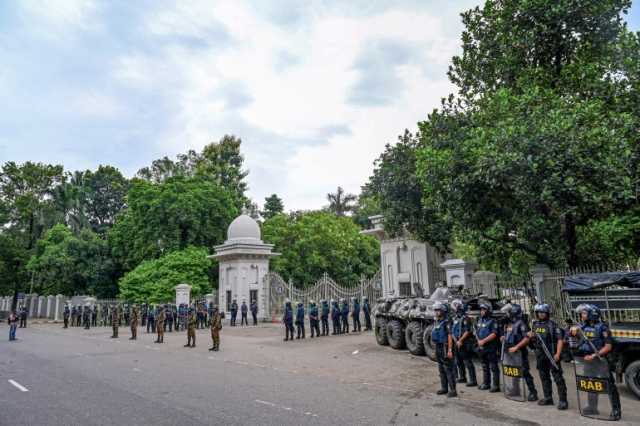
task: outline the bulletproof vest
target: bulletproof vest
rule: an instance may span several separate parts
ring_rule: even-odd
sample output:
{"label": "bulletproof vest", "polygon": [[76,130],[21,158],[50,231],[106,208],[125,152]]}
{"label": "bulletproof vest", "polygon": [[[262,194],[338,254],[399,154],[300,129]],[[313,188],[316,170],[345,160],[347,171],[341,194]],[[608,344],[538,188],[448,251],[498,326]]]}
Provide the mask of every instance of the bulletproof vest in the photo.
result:
{"label": "bulletproof vest", "polygon": [[[558,337],[555,332],[556,328],[556,324],[552,320],[541,321],[537,320],[532,323],[532,331],[538,335],[543,341],[547,348],[553,352],[555,351],[555,348]],[[536,347],[538,351],[542,351],[542,348],[537,345]],[[538,339],[536,336],[536,340]]]}
{"label": "bulletproof vest", "polygon": [[452,321],[452,333],[456,340],[460,338],[464,332],[463,329],[464,322],[465,320],[464,316],[455,316]]}
{"label": "bulletproof vest", "polygon": [[327,317],[329,313],[329,306],[327,305],[323,305],[322,308],[322,315],[323,317]]}
{"label": "bulletproof vest", "polygon": [[589,339],[595,348],[599,350],[603,348],[605,343],[603,333],[604,325],[600,322],[593,325],[586,323],[582,323],[580,326],[585,339],[582,340],[578,348],[579,351],[588,354],[590,354],[594,352],[592,347],[586,339]]}
{"label": "bulletproof vest", "polygon": [[487,338],[490,334],[494,333],[495,325],[495,320],[491,318],[481,318],[478,324],[477,337],[479,339],[483,339]]}
{"label": "bulletproof vest", "polygon": [[432,342],[438,344],[443,344],[447,343],[448,332],[447,331],[447,320],[437,320],[434,324],[431,335]]}
{"label": "bulletproof vest", "polygon": [[524,337],[521,331],[523,323],[522,319],[519,319],[506,325],[505,336],[505,343],[507,347],[511,347],[517,345]]}

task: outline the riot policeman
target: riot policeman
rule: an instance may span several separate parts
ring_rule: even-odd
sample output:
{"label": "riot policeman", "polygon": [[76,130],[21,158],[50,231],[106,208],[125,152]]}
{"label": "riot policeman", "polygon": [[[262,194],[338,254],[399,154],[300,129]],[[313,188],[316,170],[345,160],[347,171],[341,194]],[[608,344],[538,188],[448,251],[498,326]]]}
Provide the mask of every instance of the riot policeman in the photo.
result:
{"label": "riot policeman", "polygon": [[457,397],[454,366],[453,343],[448,316],[448,306],[440,302],[435,302],[433,308],[436,317],[431,334],[431,341],[435,344],[436,356],[439,372],[441,385],[441,389],[436,392],[439,395],[447,394],[448,397]]}
{"label": "riot policeman", "polygon": [[365,318],[365,331],[369,331],[372,329],[371,314],[371,309],[369,301],[367,297],[363,297],[363,304],[362,308]]}
{"label": "riot policeman", "polygon": [[567,389],[563,374],[561,362],[561,355],[564,343],[564,332],[554,321],[550,319],[551,310],[549,304],[543,303],[535,305],[534,310],[535,319],[532,323],[532,329],[529,333],[531,343],[535,350],[536,360],[536,366],[538,370],[542,384],[544,397],[538,403],[538,405],[553,405],[551,375],[556,384],[558,392],[559,402],[557,406],[559,410],[565,410],[568,408],[567,395]]}
{"label": "riot policeman", "polygon": [[305,314],[305,310],[302,302],[298,302],[297,307],[295,324],[296,326],[297,334],[296,339],[301,339],[299,338],[305,339],[305,327],[304,322]]}
{"label": "riot policeman", "polygon": [[[477,383],[475,367],[473,363],[473,347],[474,339],[471,320],[466,314],[466,306],[461,299],[457,299],[452,302],[452,308],[454,312],[454,316],[452,319],[452,326],[451,330],[454,343],[453,347],[454,351],[454,355],[458,373],[458,383],[467,383],[466,387],[476,387]],[[466,376],[467,370],[469,374],[469,378],[468,383]]]}
{"label": "riot policeman", "polygon": [[[621,407],[619,394],[611,370],[611,366],[606,357],[613,349],[613,340],[607,324],[601,320],[599,309],[595,306],[583,304],[577,307],[576,311],[579,315],[580,323],[570,328],[568,339],[571,350],[574,356],[574,365],[576,369],[576,381],[585,380],[587,385],[593,383],[592,377],[596,377],[607,381],[607,392],[611,406],[611,412],[608,420],[619,420],[621,416]],[[580,411],[584,416],[600,418],[598,403],[599,394],[586,389],[587,395],[587,403],[585,407],[580,406]],[[578,385],[580,402],[580,391],[586,391]],[[583,371],[578,371],[579,365]],[[578,378],[583,375],[585,379]]]}
{"label": "riot policeman", "polygon": [[[479,390],[486,390],[490,389],[490,392],[500,392],[500,381],[497,352],[498,348],[498,324],[496,320],[491,318],[492,306],[488,303],[482,302],[479,304],[480,312],[480,317],[476,332],[479,354],[481,361],[483,373],[483,384],[479,386]],[[493,375],[493,385],[491,378]]]}
{"label": "riot policeman", "polygon": [[331,301],[332,307],[331,311],[331,315],[333,330],[332,335],[340,334],[342,333],[340,321],[341,317],[341,314],[340,309],[338,305],[338,302],[332,299]]}
{"label": "riot policeman", "polygon": [[63,315],[64,327],[62,328],[68,328],[70,312],[69,307],[68,305],[65,305]]}
{"label": "riot policeman", "polygon": [[355,298],[352,298],[353,306],[352,316],[353,320],[353,331],[355,332],[359,332],[361,331],[360,310],[360,304],[357,298],[353,297]]}
{"label": "riot policeman", "polygon": [[347,300],[343,298],[342,300],[341,298],[342,306],[341,313],[342,333],[349,333],[349,319],[348,321],[349,313],[349,304]]}
{"label": "riot policeman", "polygon": [[315,337],[319,337],[320,333],[318,313],[318,309],[315,302],[311,299],[309,306],[309,318],[310,324],[311,338],[313,338],[315,333]]}
{"label": "riot policeman", "polygon": [[329,325],[328,321],[330,309],[328,302],[325,300],[321,300],[321,312],[322,332],[321,336],[325,336],[329,335]]}
{"label": "riot policeman", "polygon": [[[527,401],[537,401],[538,397],[534,382],[530,372],[527,348],[530,339],[528,334],[530,330],[527,324],[522,318],[522,309],[520,305],[516,304],[508,304],[501,310],[507,314],[509,320],[504,326],[504,331],[501,340],[503,342],[502,355],[503,367],[504,363],[505,354],[518,354],[521,358],[522,376],[529,391]],[[515,396],[519,389],[515,388],[506,396]]]}
{"label": "riot policeman", "polygon": [[285,303],[285,308],[283,318],[283,323],[285,327],[286,336],[284,341],[294,340],[293,316],[293,312],[291,302],[287,299]]}

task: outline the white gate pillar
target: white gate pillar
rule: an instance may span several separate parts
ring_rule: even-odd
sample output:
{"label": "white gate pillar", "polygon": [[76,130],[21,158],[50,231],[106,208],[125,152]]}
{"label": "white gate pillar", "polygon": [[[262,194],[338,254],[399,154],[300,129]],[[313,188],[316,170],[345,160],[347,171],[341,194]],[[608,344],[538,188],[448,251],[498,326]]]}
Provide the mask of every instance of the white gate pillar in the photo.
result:
{"label": "white gate pillar", "polygon": [[549,273],[550,271],[549,267],[544,264],[537,264],[530,269],[530,273],[535,287],[538,301],[541,303],[545,301],[545,297],[543,283],[545,279],[545,275]]}

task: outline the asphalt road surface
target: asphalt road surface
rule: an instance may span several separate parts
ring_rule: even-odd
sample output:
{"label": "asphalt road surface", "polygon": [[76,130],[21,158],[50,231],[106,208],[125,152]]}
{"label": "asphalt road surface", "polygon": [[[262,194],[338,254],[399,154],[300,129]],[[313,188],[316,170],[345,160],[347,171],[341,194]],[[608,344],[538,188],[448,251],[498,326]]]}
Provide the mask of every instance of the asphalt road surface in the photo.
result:
{"label": "asphalt road surface", "polygon": [[[539,407],[534,403],[509,402],[501,395],[459,387],[460,398],[449,399],[434,393],[439,387],[436,365],[426,359],[376,345],[374,335],[367,333],[283,342],[280,328],[271,324],[244,328],[223,327],[221,352],[207,352],[211,342],[208,330],[198,330],[197,348],[184,348],[186,333],[165,333],[165,344],[153,344],[154,336],[140,331],[137,341],[130,341],[127,327],[120,328],[120,339],[110,339],[110,328],[94,328],[88,331],[78,328],[63,329],[59,324],[37,324],[18,330],[18,342],[0,341],[0,425],[293,425],[384,425],[388,424],[409,425],[544,425],[603,424],[579,416],[573,394],[569,411],[561,412],[553,407]],[[616,424],[640,424],[640,403],[621,387],[624,420]],[[569,365],[564,364],[570,390],[573,386]]]}

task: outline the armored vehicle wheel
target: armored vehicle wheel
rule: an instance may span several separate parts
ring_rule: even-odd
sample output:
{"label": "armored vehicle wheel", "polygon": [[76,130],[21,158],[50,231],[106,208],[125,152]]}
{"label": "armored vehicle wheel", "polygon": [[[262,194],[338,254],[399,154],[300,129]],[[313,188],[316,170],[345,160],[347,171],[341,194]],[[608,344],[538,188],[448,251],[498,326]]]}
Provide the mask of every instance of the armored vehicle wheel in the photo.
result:
{"label": "armored vehicle wheel", "polygon": [[390,346],[395,349],[405,349],[406,347],[405,336],[402,322],[394,319],[390,321],[387,325],[387,336]]}
{"label": "armored vehicle wheel", "polygon": [[640,398],[640,360],[636,360],[627,366],[625,370],[625,382],[630,390],[634,393],[636,397]]}
{"label": "armored vehicle wheel", "polygon": [[425,351],[423,337],[424,337],[421,323],[417,321],[411,321],[407,326],[405,330],[405,338],[406,344],[408,349],[412,355],[421,356],[425,356]]}
{"label": "armored vehicle wheel", "polygon": [[389,345],[387,334],[387,323],[386,319],[380,317],[375,319],[375,332],[376,340],[379,345],[385,346]]}
{"label": "armored vehicle wheel", "polygon": [[433,329],[433,324],[429,324],[425,329],[423,334],[423,338],[425,353],[428,358],[435,362],[436,360],[436,353],[435,346],[432,342],[431,338],[431,334]]}

